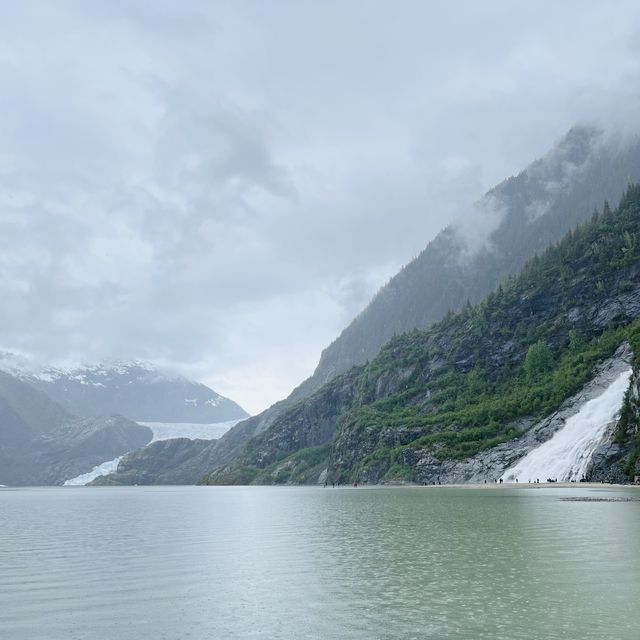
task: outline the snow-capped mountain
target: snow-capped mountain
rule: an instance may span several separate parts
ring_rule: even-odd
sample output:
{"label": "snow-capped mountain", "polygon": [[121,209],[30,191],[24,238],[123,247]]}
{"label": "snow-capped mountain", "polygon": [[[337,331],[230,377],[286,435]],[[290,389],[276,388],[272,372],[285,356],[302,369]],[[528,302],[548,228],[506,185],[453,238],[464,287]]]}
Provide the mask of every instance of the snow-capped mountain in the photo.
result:
{"label": "snow-capped mountain", "polygon": [[73,415],[33,385],[6,372],[0,370],[0,484],[7,485],[61,484],[64,480],[87,472],[100,463],[144,446],[153,438],[152,429],[117,415],[101,417],[80,417]]}
{"label": "snow-capped mountain", "polygon": [[134,421],[202,423],[216,423],[244,418],[248,415],[238,404],[214,391],[205,385],[180,376],[166,375],[149,364],[138,362],[119,362],[65,369],[57,368],[45,368],[35,371],[29,371],[23,367],[7,366],[9,362],[13,365],[16,361],[1,357],[0,368],[10,369],[22,379],[41,390],[71,413],[82,416],[120,414]]}

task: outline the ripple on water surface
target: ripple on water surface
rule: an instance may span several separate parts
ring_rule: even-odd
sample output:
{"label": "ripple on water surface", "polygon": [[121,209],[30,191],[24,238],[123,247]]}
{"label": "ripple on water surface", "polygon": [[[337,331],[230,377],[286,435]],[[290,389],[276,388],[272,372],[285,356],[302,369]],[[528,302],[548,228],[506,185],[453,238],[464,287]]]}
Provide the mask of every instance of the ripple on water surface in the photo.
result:
{"label": "ripple on water surface", "polygon": [[640,595],[640,504],[636,501],[564,501],[565,497],[622,498],[638,496],[636,491],[562,490],[373,489],[156,487],[104,488],[1,490],[0,497],[3,537],[0,552],[0,630],[11,640],[175,638],[356,638],[406,638],[519,640],[539,638],[637,640],[640,633],[633,611]]}

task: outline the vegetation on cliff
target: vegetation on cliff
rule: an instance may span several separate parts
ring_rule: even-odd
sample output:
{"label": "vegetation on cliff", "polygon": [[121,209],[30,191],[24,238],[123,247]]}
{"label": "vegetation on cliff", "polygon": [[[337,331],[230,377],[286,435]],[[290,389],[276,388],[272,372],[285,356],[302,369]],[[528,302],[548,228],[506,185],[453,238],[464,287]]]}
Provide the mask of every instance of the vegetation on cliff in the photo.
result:
{"label": "vegetation on cliff", "polygon": [[569,230],[589,218],[591,212],[606,199],[617,203],[629,183],[640,179],[640,145],[636,139],[623,144],[607,139],[599,129],[577,125],[548,153],[516,176],[508,178],[488,192],[473,211],[477,233],[483,235],[483,213],[500,214],[500,223],[481,248],[471,256],[459,228],[452,226],[440,233],[423,252],[385,285],[366,308],[324,352],[311,382],[325,382],[354,365],[371,360],[392,336],[417,328],[424,329],[443,318],[448,309],[459,311],[468,297],[473,304],[479,302],[509,274],[517,274],[529,258],[563,237]]}
{"label": "vegetation on cliff", "polygon": [[[611,355],[624,340],[640,345],[640,239],[640,187],[630,187],[615,212],[606,203],[603,212],[569,233],[565,238],[528,262],[518,277],[509,277],[478,305],[467,304],[458,314],[451,313],[428,331],[413,331],[393,338],[367,366],[348,372],[349,384],[337,403],[324,387],[279,418],[266,432],[250,442],[238,463],[211,475],[207,481],[220,483],[232,473],[254,481],[267,466],[285,461],[299,449],[333,443],[328,461],[330,478],[345,480],[355,477],[411,479],[411,451],[429,448],[438,459],[467,458],[484,449],[518,436],[524,419],[546,416],[584,385],[599,362]],[[334,430],[325,429],[327,441],[309,443],[291,424],[310,429],[313,421],[300,418],[323,409],[323,415],[334,415]],[[295,444],[282,436],[295,431]],[[331,385],[340,386],[340,377]]]}
{"label": "vegetation on cliff", "polygon": [[615,435],[615,443],[620,445],[623,453],[622,461],[622,470],[627,478],[634,478],[640,475],[640,339],[633,346],[634,353],[633,370],[630,386],[625,396]]}
{"label": "vegetation on cliff", "polygon": [[[427,329],[446,315],[448,310],[460,311],[467,301],[478,303],[508,275],[518,273],[529,259],[563,237],[565,233],[590,217],[592,210],[606,199],[617,203],[629,183],[640,180],[640,139],[632,137],[620,141],[593,127],[575,125],[555,147],[516,176],[508,178],[492,189],[468,211],[464,224],[450,226],[437,235],[419,255],[390,280],[332,344],[325,349],[313,375],[298,386],[289,396],[260,414],[242,422],[225,435],[207,458],[213,462],[212,468],[220,467],[239,457],[247,441],[269,428],[279,417],[342,373],[371,361],[392,336],[416,329]],[[472,235],[464,230],[467,226],[475,230]]]}

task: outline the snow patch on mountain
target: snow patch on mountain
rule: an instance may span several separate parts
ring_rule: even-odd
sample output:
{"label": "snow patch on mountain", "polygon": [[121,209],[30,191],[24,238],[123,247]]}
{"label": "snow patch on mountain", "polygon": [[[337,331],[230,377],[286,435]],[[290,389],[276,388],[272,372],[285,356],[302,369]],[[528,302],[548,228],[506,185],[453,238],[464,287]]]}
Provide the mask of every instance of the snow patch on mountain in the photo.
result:
{"label": "snow patch on mountain", "polygon": [[27,359],[0,352],[0,369],[11,369],[13,374],[44,392],[75,416],[94,416],[120,414],[134,421],[213,424],[248,417],[247,413],[233,401],[220,395],[202,383],[156,369],[152,364],[135,360],[127,362],[119,361],[73,367],[45,367],[35,368],[25,363]]}

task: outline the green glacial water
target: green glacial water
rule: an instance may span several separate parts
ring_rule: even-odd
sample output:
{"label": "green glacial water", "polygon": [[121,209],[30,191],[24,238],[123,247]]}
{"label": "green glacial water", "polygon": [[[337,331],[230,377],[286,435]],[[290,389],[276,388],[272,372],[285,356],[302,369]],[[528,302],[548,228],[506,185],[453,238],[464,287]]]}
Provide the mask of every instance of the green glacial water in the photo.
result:
{"label": "green glacial water", "polygon": [[387,488],[83,487],[0,489],[0,637],[14,640],[213,639],[399,639],[516,640],[521,639],[638,640],[640,635],[640,501],[565,501],[565,497],[640,498],[636,489],[527,489]]}

